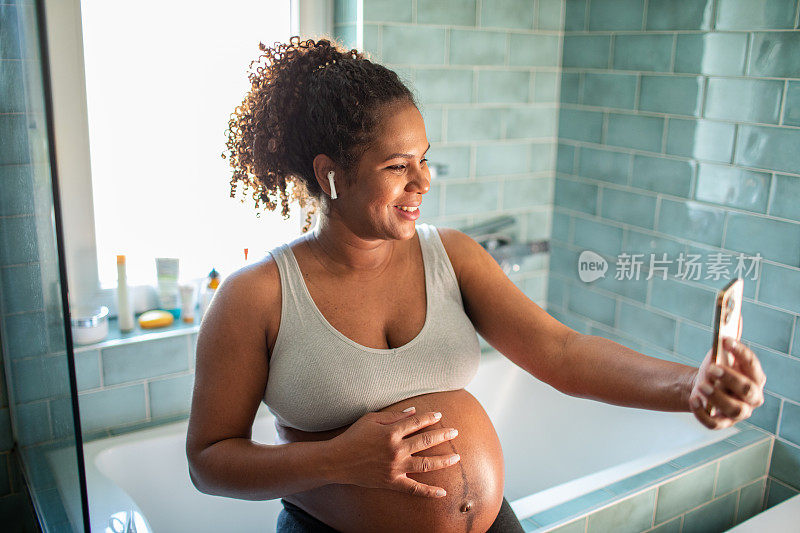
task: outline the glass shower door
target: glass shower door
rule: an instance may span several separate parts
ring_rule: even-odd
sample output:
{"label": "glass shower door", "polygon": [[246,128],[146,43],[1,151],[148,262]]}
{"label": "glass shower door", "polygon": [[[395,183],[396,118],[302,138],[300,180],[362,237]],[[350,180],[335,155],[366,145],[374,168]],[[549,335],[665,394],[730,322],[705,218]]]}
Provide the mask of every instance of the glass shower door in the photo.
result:
{"label": "glass shower door", "polygon": [[19,455],[24,483],[28,488],[40,526],[45,532],[87,531],[88,515],[76,391],[76,377],[70,336],[65,324],[66,281],[58,199],[50,121],[49,75],[41,31],[44,25],[41,3],[19,2],[15,5],[0,5],[0,56],[3,78],[0,88],[0,276],[0,349],[7,386],[0,390],[10,409],[11,434],[0,435],[5,442],[14,443],[13,452]]}

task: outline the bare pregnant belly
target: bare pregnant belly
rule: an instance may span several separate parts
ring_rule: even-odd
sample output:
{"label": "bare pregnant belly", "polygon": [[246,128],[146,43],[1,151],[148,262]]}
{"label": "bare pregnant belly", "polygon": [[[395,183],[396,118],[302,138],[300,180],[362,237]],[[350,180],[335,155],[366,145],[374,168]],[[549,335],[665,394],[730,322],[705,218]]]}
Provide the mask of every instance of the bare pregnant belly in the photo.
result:
{"label": "bare pregnant belly", "polygon": [[[335,529],[344,533],[392,532],[483,533],[490,527],[499,512],[503,498],[504,476],[503,456],[499,440],[492,424],[480,403],[466,389],[432,393],[409,398],[388,406],[380,411],[400,411],[414,405],[417,412],[440,411],[443,417],[438,423],[425,427],[414,435],[433,429],[455,427],[460,434],[455,438],[414,454],[419,456],[460,454],[460,462],[446,468],[422,473],[408,473],[410,478],[426,484],[444,488],[448,494],[442,498],[431,498],[416,496],[393,490],[365,488],[353,485],[331,484],[283,497]],[[301,440],[327,440],[345,431],[346,427],[326,432],[312,433],[280,427],[279,431],[283,442],[293,442]]]}

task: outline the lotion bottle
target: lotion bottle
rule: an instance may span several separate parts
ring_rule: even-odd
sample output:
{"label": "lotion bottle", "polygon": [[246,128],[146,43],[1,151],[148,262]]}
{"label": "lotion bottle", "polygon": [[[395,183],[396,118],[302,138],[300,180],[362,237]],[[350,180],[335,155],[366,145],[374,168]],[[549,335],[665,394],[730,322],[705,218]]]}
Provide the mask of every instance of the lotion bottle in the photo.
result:
{"label": "lotion bottle", "polygon": [[212,299],[220,282],[220,274],[213,268],[202,288],[200,300],[200,321],[202,319],[211,302]]}
{"label": "lotion bottle", "polygon": [[126,259],[125,255],[117,255],[117,265],[118,281],[117,296],[118,324],[121,332],[131,332],[134,328],[134,320],[127,282],[126,263]]}

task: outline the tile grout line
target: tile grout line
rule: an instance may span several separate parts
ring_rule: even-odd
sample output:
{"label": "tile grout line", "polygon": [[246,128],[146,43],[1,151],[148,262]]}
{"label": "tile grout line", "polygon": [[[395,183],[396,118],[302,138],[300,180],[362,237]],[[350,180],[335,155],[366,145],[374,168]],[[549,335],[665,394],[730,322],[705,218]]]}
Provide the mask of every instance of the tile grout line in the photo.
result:
{"label": "tile grout line", "polygon": [[[784,222],[795,225],[800,221],[777,216],[709,202],[688,197],[674,195],[633,186],[606,181],[601,179],[561,173],[557,177],[568,179],[573,182],[607,187],[621,192],[625,192],[655,199],[659,195],[672,202],[692,202],[707,208],[714,209],[771,221]],[[688,240],[694,243],[701,243],[704,247],[723,248],[725,246],[715,245],[689,238],[672,236],[666,233],[661,233],[674,240]],[[772,260],[767,260],[768,263],[786,266],[796,269],[800,267]],[[633,225],[637,229],[647,229],[651,231],[661,232],[653,228],[647,228],[643,226]],[[620,223],[612,219],[605,220]],[[450,180],[454,182],[461,182],[458,180]]]}
{"label": "tile grout line", "polygon": [[144,384],[145,414],[145,420],[152,420],[151,411],[150,399],[149,388],[149,380],[145,380]]}
{"label": "tile grout line", "polygon": [[644,0],[643,11],[642,18],[641,31],[644,32],[646,31],[646,24],[648,12],[649,4],[649,0]]}
{"label": "tile grout line", "polygon": [[591,0],[586,0],[586,3],[584,7],[584,15],[583,26],[582,30],[585,31],[589,31],[589,15],[591,7]]}
{"label": "tile grout line", "polygon": [[780,403],[779,408],[777,419],[777,423],[775,431],[775,437],[780,436],[780,432],[783,420],[783,415],[785,400],[782,399]]}
{"label": "tile grout line", "polygon": [[708,95],[709,93],[708,88],[710,76],[704,75],[702,78],[702,89],[703,93],[701,99],[701,107],[698,119],[702,119],[709,120],[705,118],[706,108],[706,103],[708,99]]}
{"label": "tile grout line", "polygon": [[[102,349],[98,349],[98,361],[99,377],[100,387],[105,388],[105,382],[103,370],[103,360]],[[73,356],[77,356],[76,355],[73,350]]]}
{"label": "tile grout line", "polygon": [[712,7],[710,29],[711,32],[717,31],[717,18],[718,6],[719,0],[712,0]]}
{"label": "tile grout line", "polygon": [[750,66],[752,58],[752,43],[754,36],[754,32],[747,32],[746,46],[745,53],[745,62],[743,75],[746,77],[752,77],[750,73]]}
{"label": "tile grout line", "polygon": [[723,216],[722,230],[721,239],[721,247],[724,247],[726,242],[726,236],[728,224],[730,218],[729,216],[729,212],[725,212]]}
{"label": "tile grout line", "polygon": [[[732,126],[743,125],[771,128],[782,131],[800,131],[800,126],[789,125],[773,123],[727,119],[707,118],[702,116],[659,112],[644,110],[636,110],[629,108],[591,105],[580,103],[561,102],[561,106],[573,110],[593,113],[610,112],[635,117],[661,118],[678,119],[697,122],[707,122]],[[529,104],[521,103],[507,103],[502,105],[513,107],[533,107]],[[542,108],[547,109],[553,107],[546,103],[542,103]],[[488,107],[493,108],[502,104],[484,104]],[[466,104],[451,104],[449,105],[462,106]],[[629,75],[634,75],[636,71],[631,71]],[[779,81],[786,81],[782,77]],[[667,76],[662,74],[658,75]]]}
{"label": "tile grout line", "polygon": [[651,519],[651,528],[656,526],[655,525],[656,515],[656,511],[658,506],[658,502],[660,490],[661,485],[657,485],[656,488],[655,496],[654,500],[653,511]]}
{"label": "tile grout line", "polygon": [[[658,156],[662,159],[685,162],[696,162],[700,164],[706,164],[733,169],[742,169],[764,174],[772,172],[787,176],[800,177],[800,174],[774,171],[765,168],[753,167],[740,164],[703,159],[691,159],[684,156],[672,154],[660,154],[660,153],[613,145],[605,145],[598,143],[587,141],[577,141],[565,138],[558,142],[573,146],[581,146],[594,149],[604,149],[611,152],[629,154],[635,156],[644,156],[649,157]],[[736,206],[726,206],[724,207],[743,212],[767,216],[765,213],[734,207]],[[788,221],[798,222],[798,219],[791,219],[774,215],[768,215],[771,217]],[[581,176],[580,175],[561,172],[562,175],[573,175],[585,179],[595,179]],[[677,198],[685,199],[685,197],[673,195],[668,195]],[[532,138],[528,140],[537,140],[546,138]],[[713,204],[719,206],[724,204]],[[582,143],[580,144],[570,144],[572,143]],[[652,192],[648,189],[643,189]]]}
{"label": "tile grout line", "polygon": [[797,4],[795,17],[794,28],[797,29],[799,24],[800,24],[800,0]]}
{"label": "tile grout line", "polygon": [[607,64],[607,69],[603,69],[611,72],[615,71],[613,61],[615,50],[616,38],[617,34],[611,33],[609,40],[609,58]]}
{"label": "tile grout line", "polygon": [[445,41],[444,46],[444,65],[451,65],[450,60],[451,37],[452,33],[450,28],[445,28],[444,37]]}
{"label": "tile grout line", "polygon": [[671,50],[670,63],[669,71],[670,73],[674,72],[676,59],[677,39],[677,33],[673,33],[673,37]]}
{"label": "tile grout line", "polygon": [[784,88],[783,88],[781,101],[778,118],[778,125],[784,125],[785,117],[785,107],[788,91],[788,82],[789,84],[788,77],[784,82]]}
{"label": "tile grout line", "polygon": [[773,198],[774,199],[777,176],[775,172],[770,173],[770,181],[768,190],[766,211],[765,214],[769,216],[772,209]]}
{"label": "tile grout line", "polygon": [[[746,74],[720,74],[712,72],[697,71],[687,72],[671,72],[667,70],[655,70],[637,69],[582,66],[567,66],[562,69],[568,73],[576,73],[573,71],[583,71],[591,73],[628,74],[632,75],[637,73],[658,76],[668,76],[674,78],[688,78],[700,76],[710,76],[727,79],[748,81],[753,79],[764,80],[772,80],[783,81],[787,79],[792,80],[798,79],[793,76],[777,76],[763,75],[757,76]],[[555,67],[544,65],[539,68],[550,69],[554,69]],[[522,65],[515,68],[525,68]]]}

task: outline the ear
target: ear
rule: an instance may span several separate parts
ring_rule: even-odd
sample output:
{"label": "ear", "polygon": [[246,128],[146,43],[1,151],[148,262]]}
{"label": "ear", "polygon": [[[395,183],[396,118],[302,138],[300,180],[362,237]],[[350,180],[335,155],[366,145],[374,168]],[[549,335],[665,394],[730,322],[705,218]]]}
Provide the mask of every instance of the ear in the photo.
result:
{"label": "ear", "polygon": [[329,171],[334,171],[336,175],[334,178],[337,189],[337,193],[344,188],[344,178],[343,173],[339,167],[331,158],[324,154],[318,154],[313,161],[313,167],[316,181],[319,185],[325,194],[330,198],[331,190],[328,175]]}

